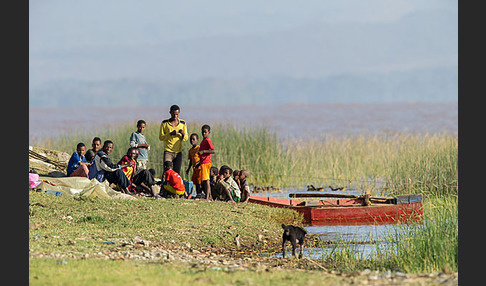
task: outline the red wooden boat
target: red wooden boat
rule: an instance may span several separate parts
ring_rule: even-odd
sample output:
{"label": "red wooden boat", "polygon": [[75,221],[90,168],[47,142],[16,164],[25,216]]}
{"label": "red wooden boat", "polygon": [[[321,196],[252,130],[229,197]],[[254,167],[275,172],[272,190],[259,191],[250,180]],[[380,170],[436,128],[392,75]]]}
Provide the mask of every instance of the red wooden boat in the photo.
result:
{"label": "red wooden boat", "polygon": [[[249,202],[275,207],[286,208],[292,209],[303,214],[305,222],[311,225],[338,225],[402,223],[408,223],[414,221],[420,221],[423,215],[422,194],[406,195],[401,195],[394,197],[370,197],[354,195],[336,194],[289,194],[290,199],[252,196],[249,198]],[[295,200],[296,197],[332,197],[336,199],[314,200]]]}

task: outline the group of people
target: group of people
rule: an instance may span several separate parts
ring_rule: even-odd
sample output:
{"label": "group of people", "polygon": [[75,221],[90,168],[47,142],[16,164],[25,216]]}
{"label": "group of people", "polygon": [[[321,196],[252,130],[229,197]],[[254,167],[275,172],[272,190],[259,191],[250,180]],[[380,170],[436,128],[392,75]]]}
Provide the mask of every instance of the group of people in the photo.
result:
{"label": "group of people", "polygon": [[156,172],[152,169],[144,169],[138,162],[140,152],[137,147],[129,147],[127,153],[115,164],[111,159],[109,155],[113,151],[114,143],[110,140],[105,140],[102,146],[100,137],[95,137],[92,142],[92,149],[85,151],[86,147],[84,143],[78,143],[76,150],[72,155],[68,163],[67,172],[67,176],[71,176],[86,177],[90,179],[94,178],[100,182],[107,180],[110,184],[114,184],[121,192],[128,194],[147,194],[151,196],[157,197],[156,189],[152,187],[157,183],[154,178]]}
{"label": "group of people", "polygon": [[[170,118],[162,121],[160,128],[159,139],[164,142],[163,164],[164,168],[160,181],[155,181],[155,169],[147,169],[148,163],[148,152],[151,148],[142,132],[146,129],[146,122],[142,120],[137,121],[137,130],[131,134],[127,153],[115,165],[109,156],[115,144],[110,140],[105,140],[102,146],[100,137],[95,137],[92,142],[92,148],[87,151],[84,143],[78,143],[76,150],[70,158],[67,169],[67,176],[75,176],[86,177],[90,179],[96,178],[100,182],[106,180],[123,193],[150,196],[156,198],[181,197],[189,197],[181,176],[183,142],[189,139],[192,146],[188,153],[189,165],[186,174],[192,169],[193,173],[191,178],[196,190],[196,199],[217,200],[236,202],[246,202],[250,194],[249,186],[245,179],[250,175],[248,170],[233,170],[228,166],[224,165],[219,170],[211,163],[211,155],[215,153],[215,148],[209,136],[211,131],[210,126],[205,124],[201,128],[202,141],[199,145],[199,135],[195,132],[188,137],[186,121],[179,119],[180,109],[178,105],[172,105],[169,110]],[[157,191],[156,185],[161,186],[161,192]]]}

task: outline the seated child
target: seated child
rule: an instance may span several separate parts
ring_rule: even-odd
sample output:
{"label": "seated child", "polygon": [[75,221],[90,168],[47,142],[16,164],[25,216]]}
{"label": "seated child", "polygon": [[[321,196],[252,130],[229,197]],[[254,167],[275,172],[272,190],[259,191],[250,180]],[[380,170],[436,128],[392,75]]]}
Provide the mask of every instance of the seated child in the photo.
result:
{"label": "seated child", "polygon": [[128,190],[132,193],[136,194],[135,186],[132,184],[133,180],[133,176],[135,172],[137,163],[136,159],[138,155],[138,149],[135,147],[129,147],[126,154],[121,158],[117,164],[119,165],[123,165],[126,167],[122,168],[122,170],[125,175],[130,182],[130,185],[128,186]]}
{"label": "seated child", "polygon": [[133,163],[130,163],[122,165],[114,164],[111,160],[109,156],[113,149],[114,143],[110,140],[106,140],[103,145],[103,148],[97,152],[94,159],[94,163],[97,167],[93,170],[93,174],[89,174],[91,180],[92,176],[102,183],[105,179],[111,184],[115,184],[121,189],[123,193],[130,194],[128,187],[131,184],[122,169]]}
{"label": "seated child", "polygon": [[68,163],[67,170],[67,176],[74,177],[88,177],[89,172],[88,167],[90,165],[86,159],[84,155],[85,153],[85,148],[86,148],[84,143],[78,143],[76,148],[76,152],[73,153]]}
{"label": "seated child", "polygon": [[96,154],[92,149],[88,149],[90,150],[86,151],[85,157],[87,161],[91,165],[93,161]]}
{"label": "seated child", "polygon": [[162,196],[165,197],[175,197],[173,196],[179,197],[185,195],[185,187],[182,179],[178,173],[173,170],[173,161],[164,161],[164,179],[162,183],[163,189],[167,192],[163,192]]}
{"label": "seated child", "polygon": [[231,168],[225,165],[220,168],[220,169],[213,195],[217,195],[213,199],[219,199],[225,201],[230,201],[233,203],[240,202],[240,190],[238,187],[237,183],[233,180],[232,175],[233,172]]}
{"label": "seated child", "polygon": [[240,189],[241,192],[240,177],[240,171],[238,170],[234,170],[233,173],[233,178],[234,180],[237,184]]}
{"label": "seated child", "polygon": [[245,169],[244,169],[240,171],[239,180],[240,180],[241,200],[240,202],[247,202],[250,195],[251,194],[249,185],[246,179],[249,175],[249,171]]}
{"label": "seated child", "polygon": [[101,139],[98,137],[94,137],[92,141],[92,149],[88,149],[91,150],[95,153],[93,154],[95,154],[101,149],[102,145]]}
{"label": "seated child", "polygon": [[219,174],[218,168],[214,166],[213,165],[210,169],[210,187],[213,188],[215,187],[218,174]]}
{"label": "seated child", "polygon": [[[154,178],[155,170],[153,169],[148,170],[137,166],[137,161],[139,154],[139,149],[135,147],[130,147],[127,152],[127,154],[117,163],[120,165],[128,165],[128,166],[122,169],[126,176],[129,180],[131,184],[128,188],[130,192],[133,192],[134,194],[143,195],[151,197],[158,198],[158,193],[154,187],[156,183]],[[127,163],[131,162],[131,166]]]}
{"label": "seated child", "polygon": [[88,163],[90,164],[88,168],[88,178],[91,180],[93,178],[91,174],[93,174],[97,171],[95,171],[96,167],[94,163],[94,158],[96,154],[92,149],[88,149],[90,150],[86,151],[85,157]]}

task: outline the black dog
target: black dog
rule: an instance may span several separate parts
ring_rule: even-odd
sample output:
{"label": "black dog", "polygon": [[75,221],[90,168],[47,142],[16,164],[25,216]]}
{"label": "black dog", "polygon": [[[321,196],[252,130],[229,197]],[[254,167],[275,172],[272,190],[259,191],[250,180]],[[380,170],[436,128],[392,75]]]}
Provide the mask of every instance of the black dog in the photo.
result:
{"label": "black dog", "polygon": [[283,239],[282,244],[283,258],[285,258],[285,245],[286,241],[290,241],[292,245],[292,253],[295,258],[296,255],[296,251],[295,253],[297,243],[300,245],[300,249],[299,258],[302,258],[303,254],[303,246],[306,233],[307,234],[306,230],[300,227],[295,226],[291,225],[287,225],[282,224],[282,227],[284,230],[282,238]]}

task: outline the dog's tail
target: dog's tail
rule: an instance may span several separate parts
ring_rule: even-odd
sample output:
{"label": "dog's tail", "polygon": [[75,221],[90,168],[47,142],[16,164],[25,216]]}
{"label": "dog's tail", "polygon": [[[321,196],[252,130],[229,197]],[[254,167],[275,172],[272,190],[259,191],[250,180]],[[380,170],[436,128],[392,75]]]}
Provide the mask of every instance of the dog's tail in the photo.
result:
{"label": "dog's tail", "polygon": [[286,226],[287,225],[283,224],[281,225],[284,230],[286,227]]}

